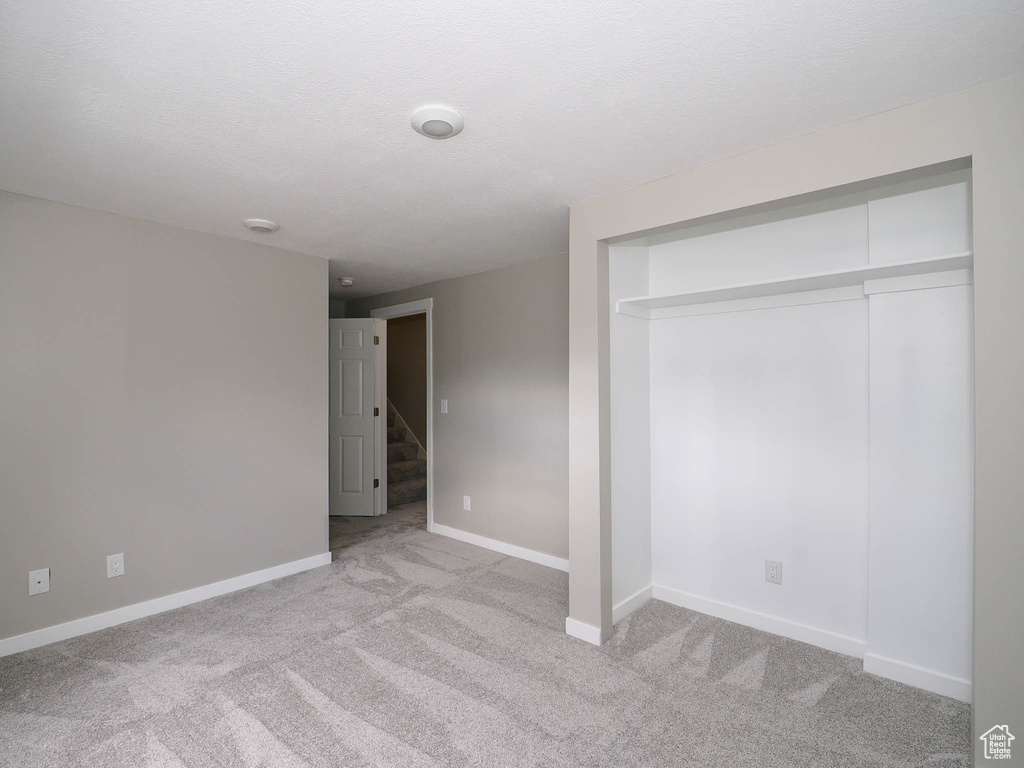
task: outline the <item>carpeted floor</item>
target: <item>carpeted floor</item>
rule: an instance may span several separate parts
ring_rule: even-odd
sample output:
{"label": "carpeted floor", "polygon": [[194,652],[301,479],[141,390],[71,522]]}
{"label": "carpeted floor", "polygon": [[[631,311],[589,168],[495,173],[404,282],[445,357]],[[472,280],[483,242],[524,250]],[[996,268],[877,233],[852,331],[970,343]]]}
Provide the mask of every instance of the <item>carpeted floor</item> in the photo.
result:
{"label": "carpeted floor", "polygon": [[417,503],[378,519],[331,520],[333,565],[104,631],[0,660],[0,766],[35,766],[527,766],[968,766],[969,709],[966,705],[860,672],[857,660],[654,601],[619,625],[613,639],[600,649],[564,635],[568,577],[559,572],[425,532],[424,506]]}

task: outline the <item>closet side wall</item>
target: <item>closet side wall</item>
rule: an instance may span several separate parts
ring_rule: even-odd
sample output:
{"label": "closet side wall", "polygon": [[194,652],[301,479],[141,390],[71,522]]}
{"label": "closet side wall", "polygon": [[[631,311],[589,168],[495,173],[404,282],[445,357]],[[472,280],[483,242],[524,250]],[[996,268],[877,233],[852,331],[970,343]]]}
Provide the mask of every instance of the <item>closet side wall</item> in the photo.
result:
{"label": "closet side wall", "polygon": [[615,313],[616,301],[621,298],[647,294],[649,289],[648,248],[640,246],[611,246],[609,250],[610,324],[610,375],[611,421],[612,567],[614,619],[618,621],[627,613],[649,599],[651,580],[651,438],[650,325],[647,320]]}

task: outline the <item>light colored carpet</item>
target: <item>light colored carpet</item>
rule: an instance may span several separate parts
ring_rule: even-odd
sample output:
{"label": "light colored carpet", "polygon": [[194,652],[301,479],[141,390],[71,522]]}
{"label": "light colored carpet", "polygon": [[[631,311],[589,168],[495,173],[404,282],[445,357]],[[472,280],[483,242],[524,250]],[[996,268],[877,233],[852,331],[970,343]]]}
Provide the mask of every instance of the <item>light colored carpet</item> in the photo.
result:
{"label": "light colored carpet", "polygon": [[0,660],[0,764],[7,766],[402,766],[968,766],[969,708],[958,702],[862,673],[856,660],[654,601],[620,624],[613,639],[600,650],[563,634],[568,580],[563,573],[424,532],[424,506],[420,504],[390,512],[385,518],[331,521],[333,565],[164,614]]}

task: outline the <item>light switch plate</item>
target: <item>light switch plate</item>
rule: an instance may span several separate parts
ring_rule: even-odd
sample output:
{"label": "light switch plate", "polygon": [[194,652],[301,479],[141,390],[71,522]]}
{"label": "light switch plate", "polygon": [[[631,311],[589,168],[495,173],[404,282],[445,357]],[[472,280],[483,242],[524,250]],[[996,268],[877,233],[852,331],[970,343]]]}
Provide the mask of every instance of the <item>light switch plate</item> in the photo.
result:
{"label": "light switch plate", "polygon": [[441,399],[441,414],[448,414],[448,399]]}
{"label": "light switch plate", "polygon": [[29,572],[29,596],[45,593],[50,590],[50,569],[46,568]]}

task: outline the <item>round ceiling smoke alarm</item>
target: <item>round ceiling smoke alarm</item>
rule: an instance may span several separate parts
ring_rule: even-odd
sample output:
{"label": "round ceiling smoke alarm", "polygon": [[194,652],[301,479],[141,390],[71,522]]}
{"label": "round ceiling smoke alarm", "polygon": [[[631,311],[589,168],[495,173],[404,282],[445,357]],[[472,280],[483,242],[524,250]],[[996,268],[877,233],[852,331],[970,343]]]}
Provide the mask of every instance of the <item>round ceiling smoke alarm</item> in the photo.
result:
{"label": "round ceiling smoke alarm", "polygon": [[250,218],[243,221],[244,226],[254,232],[261,234],[269,234],[277,231],[280,228],[278,224],[270,220],[258,218]]}
{"label": "round ceiling smoke alarm", "polygon": [[463,116],[456,110],[448,106],[435,104],[422,106],[413,113],[411,123],[413,128],[420,134],[433,139],[445,139],[457,135],[463,130],[464,122]]}
{"label": "round ceiling smoke alarm", "polygon": [[351,287],[354,283],[354,279],[351,277],[340,277],[338,279],[340,284],[344,287]]}

